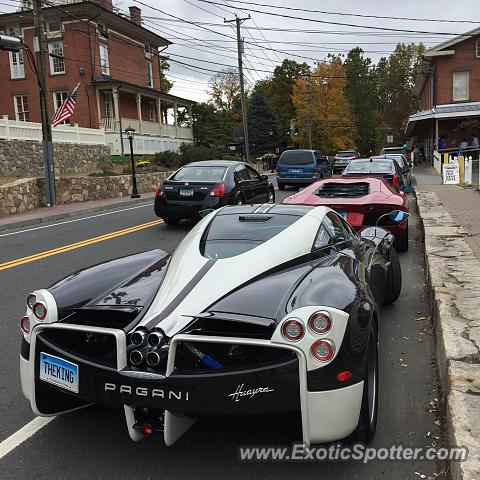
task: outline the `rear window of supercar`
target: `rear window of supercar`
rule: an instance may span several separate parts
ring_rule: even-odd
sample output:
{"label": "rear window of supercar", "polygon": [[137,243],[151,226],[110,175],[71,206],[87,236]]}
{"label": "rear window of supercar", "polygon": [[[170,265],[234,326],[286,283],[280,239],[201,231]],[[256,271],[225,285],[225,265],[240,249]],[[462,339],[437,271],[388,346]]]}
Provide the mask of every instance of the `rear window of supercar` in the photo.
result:
{"label": "rear window of supercar", "polygon": [[202,237],[200,244],[200,251],[203,256],[210,259],[220,259],[232,257],[246,252],[258,246],[272,238],[294,223],[301,217],[294,215],[268,215],[256,214],[232,215],[217,215],[212,221]]}

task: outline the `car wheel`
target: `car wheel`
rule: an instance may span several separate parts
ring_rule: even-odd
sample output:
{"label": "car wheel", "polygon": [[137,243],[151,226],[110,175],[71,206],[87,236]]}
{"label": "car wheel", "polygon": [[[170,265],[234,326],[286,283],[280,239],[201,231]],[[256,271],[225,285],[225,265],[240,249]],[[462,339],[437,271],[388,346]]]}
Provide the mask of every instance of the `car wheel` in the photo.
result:
{"label": "car wheel", "polygon": [[378,409],[378,339],[376,330],[372,327],[370,334],[368,345],[367,362],[364,383],[362,402],[359,420],[356,430],[352,434],[353,440],[364,443],[368,443],[373,439],[376,430]]}
{"label": "car wheel", "polygon": [[279,183],[278,182],[278,186],[279,190],[283,190],[281,191],[285,190],[285,184]]}
{"label": "car wheel", "polygon": [[402,280],[400,261],[399,260],[398,255],[395,249],[392,249],[389,269],[388,273],[387,288],[387,292],[384,303],[389,304],[394,303],[398,298],[401,292]]}
{"label": "car wheel", "polygon": [[166,217],[168,218],[163,218],[164,223],[170,226],[174,226],[179,224],[181,219],[180,218]]}
{"label": "car wheel", "polygon": [[408,251],[408,237],[409,239],[408,232],[408,221],[407,221],[405,230],[396,239],[396,248],[398,252],[404,252]]}
{"label": "car wheel", "polygon": [[275,203],[275,193],[273,188],[270,188],[268,198],[268,203],[271,204]]}

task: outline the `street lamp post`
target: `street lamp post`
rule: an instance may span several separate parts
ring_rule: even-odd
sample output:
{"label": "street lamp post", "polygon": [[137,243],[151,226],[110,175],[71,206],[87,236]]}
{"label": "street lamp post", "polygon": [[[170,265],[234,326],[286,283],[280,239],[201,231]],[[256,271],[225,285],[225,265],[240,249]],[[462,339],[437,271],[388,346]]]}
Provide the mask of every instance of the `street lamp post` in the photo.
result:
{"label": "street lamp post", "polygon": [[140,194],[138,192],[136,178],[135,164],[134,157],[133,146],[133,142],[135,131],[135,129],[130,126],[124,129],[130,144],[130,151],[132,170],[132,191],[131,198],[140,198]]}
{"label": "street lamp post", "polygon": [[269,144],[269,148],[270,158],[269,160],[271,172],[272,174],[274,171],[274,161],[273,154],[272,141],[272,137],[274,133],[273,130],[270,130],[269,133],[269,140],[270,140]]}

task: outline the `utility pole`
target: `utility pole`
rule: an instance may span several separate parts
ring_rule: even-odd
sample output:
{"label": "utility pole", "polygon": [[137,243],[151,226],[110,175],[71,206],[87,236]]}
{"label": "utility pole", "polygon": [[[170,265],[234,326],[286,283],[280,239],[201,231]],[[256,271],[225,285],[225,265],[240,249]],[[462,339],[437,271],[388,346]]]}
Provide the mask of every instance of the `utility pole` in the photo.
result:
{"label": "utility pole", "polygon": [[312,90],[311,79],[309,76],[307,83],[307,93],[308,115],[308,133],[309,149],[312,150]]}
{"label": "utility pole", "polygon": [[56,204],[55,183],[55,176],[53,158],[53,154],[52,131],[48,112],[46,75],[44,34],[43,29],[43,19],[41,7],[41,0],[33,0],[33,10],[34,32],[33,45],[36,56],[36,61],[40,100],[40,106],[42,129],[42,155],[44,167],[45,179],[45,186],[47,206],[52,206]]}
{"label": "utility pole", "polygon": [[244,134],[245,150],[246,161],[249,162],[249,148],[248,129],[246,109],[245,91],[244,87],[243,64],[242,56],[243,54],[243,41],[241,35],[240,27],[243,22],[252,18],[249,16],[245,18],[240,18],[237,16],[232,20],[228,20],[224,19],[224,23],[236,23],[237,42],[238,62],[240,85],[241,102]]}

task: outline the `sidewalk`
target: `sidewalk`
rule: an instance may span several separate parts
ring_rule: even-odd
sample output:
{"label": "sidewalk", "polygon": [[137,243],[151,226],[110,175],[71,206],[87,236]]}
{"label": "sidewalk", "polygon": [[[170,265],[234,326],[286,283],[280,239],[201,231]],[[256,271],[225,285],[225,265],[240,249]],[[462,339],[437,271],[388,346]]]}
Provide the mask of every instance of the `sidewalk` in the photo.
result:
{"label": "sidewalk", "polygon": [[153,200],[155,196],[155,192],[143,193],[140,199],[132,199],[128,197],[119,197],[83,202],[56,205],[53,207],[47,207],[37,208],[21,214],[0,217],[0,230],[23,227],[62,219],[84,214],[88,214],[102,211],[117,207],[129,207],[146,203],[152,203],[153,210]]}
{"label": "sidewalk", "polygon": [[434,330],[436,341],[436,360],[445,411],[449,446],[463,446],[468,448],[468,459],[463,462],[450,462],[450,479],[455,480],[479,480],[480,474],[480,265],[480,191],[441,184],[440,176],[432,169],[415,169],[417,205],[424,226],[426,275],[429,286],[432,305]]}
{"label": "sidewalk", "polygon": [[465,229],[466,233],[465,239],[468,244],[478,259],[480,259],[480,192],[473,189],[467,189],[461,188],[455,185],[442,185],[441,178],[432,167],[415,169],[414,174],[417,181],[416,192],[431,192],[435,194],[444,208],[451,216],[455,223],[459,225]]}

